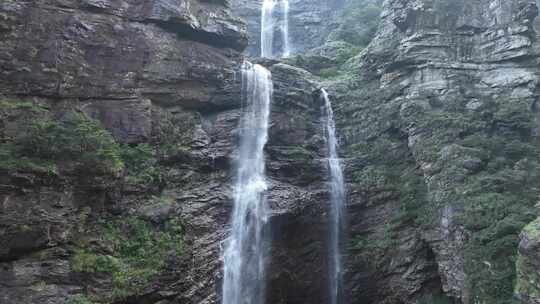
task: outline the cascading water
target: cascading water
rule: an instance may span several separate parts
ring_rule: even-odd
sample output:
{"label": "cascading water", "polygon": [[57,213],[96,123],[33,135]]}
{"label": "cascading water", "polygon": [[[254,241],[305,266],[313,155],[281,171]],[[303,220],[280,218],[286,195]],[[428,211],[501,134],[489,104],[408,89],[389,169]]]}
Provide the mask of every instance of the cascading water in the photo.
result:
{"label": "cascading water", "polygon": [[287,0],[282,0],[281,3],[283,15],[283,19],[281,27],[282,41],[283,44],[282,57],[287,57],[290,55],[289,42],[289,1]]}
{"label": "cascading water", "polygon": [[338,155],[338,145],[335,128],[335,124],[332,107],[328,94],[323,88],[321,91],[321,98],[324,103],[323,108],[324,129],[328,158],[328,167],[330,178],[331,194],[330,192],[331,206],[331,211],[329,243],[329,290],[331,298],[330,304],[340,304],[342,301],[342,279],[341,242],[344,223],[344,212],[346,195],[344,182],[343,173]]}
{"label": "cascading water", "polygon": [[273,51],[274,29],[274,23],[273,12],[275,4],[274,0],[264,0],[262,5],[261,16],[261,57],[268,58],[273,58]]}
{"label": "cascading water", "polygon": [[[289,0],[264,0],[262,5],[261,14],[261,57],[268,58],[273,58],[277,55],[274,52],[274,42],[276,27],[278,27],[281,41],[281,49],[279,52],[279,57],[286,57],[290,55],[289,34]],[[275,10],[276,6],[279,10],[277,15]]]}
{"label": "cascading water", "polygon": [[223,304],[262,304],[264,300],[266,255],[269,239],[265,232],[268,213],[265,196],[266,189],[264,148],[268,139],[268,134],[270,107],[273,87],[270,72],[262,66],[245,62],[242,68],[242,93],[243,111],[240,123],[240,142],[237,169],[237,179],[234,194],[234,207],[232,218],[230,237],[225,241],[224,260]]}

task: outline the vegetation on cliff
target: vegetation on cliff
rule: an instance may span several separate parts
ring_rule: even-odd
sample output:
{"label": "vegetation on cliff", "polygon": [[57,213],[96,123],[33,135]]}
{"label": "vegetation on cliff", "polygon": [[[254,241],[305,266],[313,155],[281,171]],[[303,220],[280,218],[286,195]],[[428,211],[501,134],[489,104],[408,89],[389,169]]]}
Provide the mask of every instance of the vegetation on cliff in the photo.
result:
{"label": "vegetation on cliff", "polygon": [[355,46],[364,48],[369,44],[374,37],[379,25],[382,1],[349,1],[343,9],[343,13],[341,14],[338,28],[333,31],[328,38],[329,41],[343,41]]}
{"label": "vegetation on cliff", "polygon": [[540,254],[540,217],[539,217],[524,228],[521,236],[521,240],[519,250],[519,254],[516,262],[517,276],[515,287],[515,294],[524,301],[535,303],[540,302],[540,264],[538,258]]}
{"label": "vegetation on cliff", "polygon": [[124,167],[120,152],[120,147],[109,132],[102,127],[97,121],[90,118],[85,114],[77,111],[67,111],[59,117],[55,117],[44,104],[35,102],[16,99],[1,99],[0,104],[0,116],[5,123],[0,150],[2,157],[0,164],[0,169],[20,171],[33,171],[51,174],[58,174],[59,169],[89,172],[97,174],[118,174]]}
{"label": "vegetation on cliff", "polygon": [[84,274],[106,274],[112,285],[111,298],[103,299],[96,295],[89,295],[101,301],[106,300],[117,301],[138,294],[144,290],[148,285],[160,272],[167,262],[168,256],[181,256],[184,252],[182,224],[175,219],[169,219],[159,226],[136,216],[130,216],[122,219],[100,219],[95,227],[93,232],[82,237],[76,244],[76,253],[71,260],[71,266],[74,271]]}

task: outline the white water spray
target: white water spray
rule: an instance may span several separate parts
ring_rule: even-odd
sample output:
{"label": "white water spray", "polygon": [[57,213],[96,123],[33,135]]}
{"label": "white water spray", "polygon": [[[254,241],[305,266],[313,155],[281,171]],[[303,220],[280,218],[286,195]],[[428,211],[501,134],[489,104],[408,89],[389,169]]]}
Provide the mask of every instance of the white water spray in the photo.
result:
{"label": "white water spray", "polygon": [[331,103],[328,94],[323,88],[321,91],[321,97],[324,103],[323,108],[323,112],[325,137],[328,154],[328,168],[330,176],[331,193],[331,215],[330,224],[331,222],[329,241],[329,286],[331,299],[330,304],[340,304],[342,301],[342,274],[341,245],[344,222],[344,212],[346,196],[342,169],[338,155],[338,144],[336,134],[334,117]]}
{"label": "white water spray", "polygon": [[237,167],[237,178],[234,196],[234,207],[232,218],[230,237],[225,241],[224,260],[223,304],[260,304],[264,303],[266,257],[269,238],[265,233],[269,210],[266,203],[265,193],[266,189],[264,148],[268,139],[268,134],[270,107],[273,87],[270,72],[262,66],[245,62],[242,68],[242,87],[243,111],[240,123],[240,138],[239,155]]}
{"label": "white water spray", "polygon": [[281,27],[282,40],[283,48],[282,53],[282,57],[287,57],[290,55],[289,40],[289,1],[287,0],[282,0],[281,3],[283,15],[283,19]]}
{"label": "white water spray", "polygon": [[273,51],[274,29],[274,22],[273,13],[275,4],[274,0],[264,0],[262,5],[261,18],[261,57],[268,58],[273,58]]}
{"label": "white water spray", "polygon": [[[289,0],[263,0],[261,11],[261,57],[267,58],[282,57],[286,57],[290,55],[289,30]],[[274,51],[275,36],[276,31],[279,31],[279,37],[281,45],[281,49],[276,54]],[[276,11],[276,6],[278,10]]]}

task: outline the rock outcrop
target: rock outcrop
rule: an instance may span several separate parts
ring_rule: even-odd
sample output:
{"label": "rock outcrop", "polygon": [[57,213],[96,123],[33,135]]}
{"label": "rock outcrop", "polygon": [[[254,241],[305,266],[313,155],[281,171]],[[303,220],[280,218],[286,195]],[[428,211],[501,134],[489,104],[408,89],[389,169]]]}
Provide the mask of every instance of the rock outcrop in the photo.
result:
{"label": "rock outcrop", "polygon": [[540,219],[537,219],[526,227],[520,236],[521,240],[519,246],[519,253],[516,268],[517,266],[517,280],[515,292],[524,303],[531,304],[535,304],[540,303]]}
{"label": "rock outcrop", "polygon": [[537,140],[538,56],[533,21],[539,13],[534,1],[385,1],[379,33],[364,53],[340,66],[340,73],[325,80],[336,100],[338,120],[347,156],[351,195],[350,200],[351,234],[355,245],[349,258],[349,290],[355,299],[384,303],[413,302],[440,292],[456,301],[464,303],[504,303],[512,298],[514,272],[512,262],[515,257],[520,229],[534,217],[538,183]]}

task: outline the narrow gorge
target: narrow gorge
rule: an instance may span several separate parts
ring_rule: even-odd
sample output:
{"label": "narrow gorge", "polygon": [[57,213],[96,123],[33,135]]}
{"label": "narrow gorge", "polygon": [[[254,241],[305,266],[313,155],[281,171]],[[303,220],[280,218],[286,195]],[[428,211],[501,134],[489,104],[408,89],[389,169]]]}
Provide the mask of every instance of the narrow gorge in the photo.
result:
{"label": "narrow gorge", "polygon": [[540,304],[540,34],[539,1],[527,0],[0,0],[0,304],[513,304]]}

